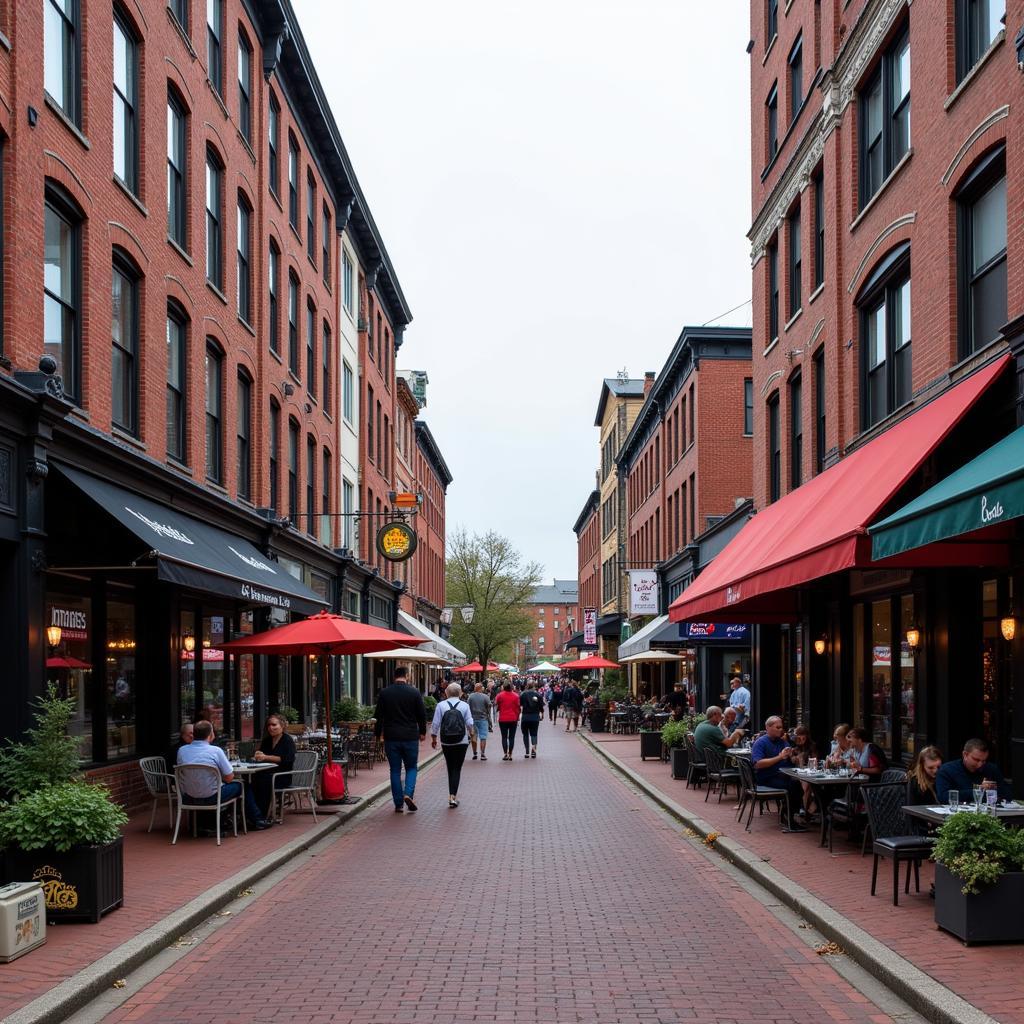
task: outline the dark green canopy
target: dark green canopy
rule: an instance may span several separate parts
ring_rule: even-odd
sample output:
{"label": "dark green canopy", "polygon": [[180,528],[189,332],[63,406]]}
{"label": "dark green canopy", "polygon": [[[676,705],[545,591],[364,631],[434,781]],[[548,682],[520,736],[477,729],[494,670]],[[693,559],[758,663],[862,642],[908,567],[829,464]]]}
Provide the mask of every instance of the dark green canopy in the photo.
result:
{"label": "dark green canopy", "polygon": [[872,538],[872,559],[878,560],[935,542],[959,536],[1024,515],[1024,427],[1021,427],[887,518],[870,526],[869,531]]}

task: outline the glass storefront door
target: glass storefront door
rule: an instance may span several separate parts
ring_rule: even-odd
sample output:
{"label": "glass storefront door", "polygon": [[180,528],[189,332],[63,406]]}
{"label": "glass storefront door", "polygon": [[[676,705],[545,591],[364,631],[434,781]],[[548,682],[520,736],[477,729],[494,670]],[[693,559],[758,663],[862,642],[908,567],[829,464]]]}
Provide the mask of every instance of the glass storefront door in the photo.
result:
{"label": "glass storefront door", "polygon": [[75,703],[74,715],[68,725],[68,733],[78,741],[80,761],[91,762],[93,758],[93,717],[89,691],[92,684],[93,668],[91,664],[92,622],[90,602],[85,596],[66,593],[49,593],[45,613],[45,624],[60,630],[58,643],[48,646],[46,665],[46,677],[48,685],[52,685],[61,697],[72,699]]}

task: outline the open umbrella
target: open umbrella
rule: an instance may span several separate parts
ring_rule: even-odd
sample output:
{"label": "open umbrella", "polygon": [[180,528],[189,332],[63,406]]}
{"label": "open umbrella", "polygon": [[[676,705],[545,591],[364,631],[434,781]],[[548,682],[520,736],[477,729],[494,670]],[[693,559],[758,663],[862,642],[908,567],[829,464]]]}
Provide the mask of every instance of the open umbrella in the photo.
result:
{"label": "open umbrella", "polygon": [[[276,656],[310,655],[324,657],[332,655],[362,655],[402,647],[417,646],[426,642],[426,638],[418,639],[407,634],[380,628],[354,621],[343,616],[322,611],[308,618],[219,645],[230,654],[246,653]],[[324,768],[325,778],[332,763],[331,726],[330,715],[331,667],[328,659],[325,674],[325,713],[327,740],[327,759]]]}
{"label": "open umbrella", "polygon": [[439,655],[429,651],[417,650],[405,648],[400,649],[377,652],[373,652],[367,656],[374,659],[381,660],[410,661],[425,663],[447,664],[447,660]]}
{"label": "open umbrella", "polygon": [[622,659],[621,664],[632,663],[637,663],[676,662],[684,660],[682,656],[672,652],[661,650],[649,650]]}
{"label": "open umbrella", "polygon": [[543,661],[527,670],[530,673],[560,672],[560,667],[547,661]]}
{"label": "open umbrella", "polygon": [[573,661],[560,663],[562,664],[558,667],[563,670],[583,670],[613,668],[618,668],[619,664],[598,656]]}
{"label": "open umbrella", "polygon": [[[451,670],[456,673],[461,673],[480,672],[484,671],[483,667],[479,661],[475,661],[463,666]],[[492,662],[488,662],[487,671],[500,671],[499,666]]]}
{"label": "open umbrella", "polygon": [[46,667],[49,669],[78,669],[85,670],[93,668],[90,664],[69,655],[65,656],[53,656],[46,659]]}

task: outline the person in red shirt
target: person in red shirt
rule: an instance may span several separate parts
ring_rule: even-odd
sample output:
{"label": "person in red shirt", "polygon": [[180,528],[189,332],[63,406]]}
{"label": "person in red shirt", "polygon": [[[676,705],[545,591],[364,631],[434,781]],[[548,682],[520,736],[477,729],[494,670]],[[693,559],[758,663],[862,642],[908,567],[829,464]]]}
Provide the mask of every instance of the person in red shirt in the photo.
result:
{"label": "person in red shirt", "polygon": [[504,754],[503,760],[511,762],[517,728],[521,709],[519,695],[513,690],[511,682],[506,680],[494,701],[498,711],[498,720]]}

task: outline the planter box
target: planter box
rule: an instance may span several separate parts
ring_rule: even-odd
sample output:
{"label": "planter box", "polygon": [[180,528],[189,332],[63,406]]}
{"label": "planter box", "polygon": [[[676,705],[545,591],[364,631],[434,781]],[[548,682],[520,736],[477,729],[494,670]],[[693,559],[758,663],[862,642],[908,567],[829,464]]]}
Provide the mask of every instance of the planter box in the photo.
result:
{"label": "planter box", "polygon": [[80,921],[97,923],[104,914],[123,905],[123,840],[120,836],[115,842],[102,846],[79,847],[63,853],[48,849],[27,852],[9,848],[5,853],[3,864],[4,882],[25,881],[40,881],[45,896],[47,920],[53,923]]}
{"label": "planter box", "polygon": [[648,732],[642,731],[639,733],[640,739],[640,755],[642,760],[649,758],[662,759],[662,743],[660,730],[653,732]]}
{"label": "planter box", "polygon": [[938,927],[958,937],[967,945],[985,942],[1024,942],[1024,915],[1020,912],[1024,902],[1024,872],[1009,872],[1004,874],[995,885],[983,888],[978,894],[963,895],[962,884],[943,864],[935,864],[935,903],[934,918]]}
{"label": "planter box", "polygon": [[605,709],[598,709],[594,708],[589,711],[589,727],[591,732],[604,732],[606,725],[606,717],[607,713]]}
{"label": "planter box", "polygon": [[670,749],[671,778],[686,780],[688,768],[688,750],[684,747],[675,747]]}

